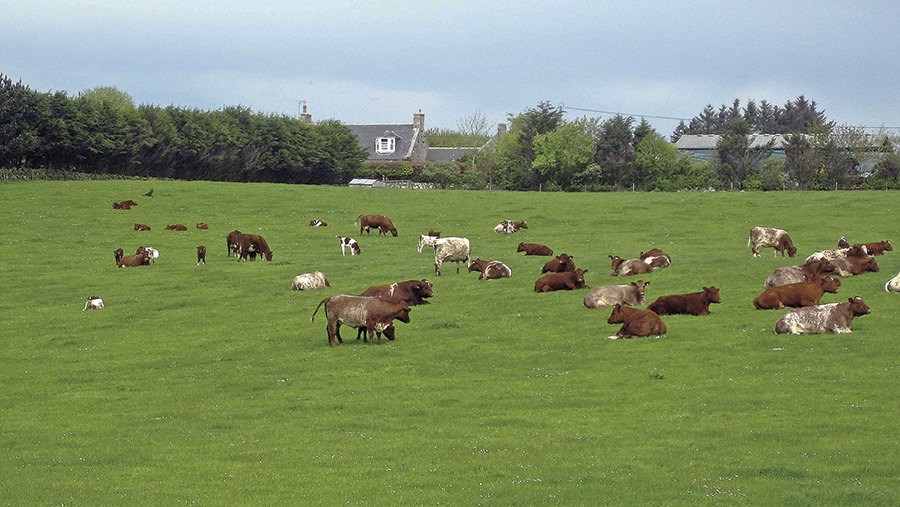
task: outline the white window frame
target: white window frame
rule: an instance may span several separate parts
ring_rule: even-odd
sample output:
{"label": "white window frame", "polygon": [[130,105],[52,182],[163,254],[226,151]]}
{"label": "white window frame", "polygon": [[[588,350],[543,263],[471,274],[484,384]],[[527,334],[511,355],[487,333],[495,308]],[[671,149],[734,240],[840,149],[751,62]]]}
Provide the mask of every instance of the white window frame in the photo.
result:
{"label": "white window frame", "polygon": [[389,154],[394,153],[396,144],[395,137],[380,137],[375,139],[375,152],[378,154]]}

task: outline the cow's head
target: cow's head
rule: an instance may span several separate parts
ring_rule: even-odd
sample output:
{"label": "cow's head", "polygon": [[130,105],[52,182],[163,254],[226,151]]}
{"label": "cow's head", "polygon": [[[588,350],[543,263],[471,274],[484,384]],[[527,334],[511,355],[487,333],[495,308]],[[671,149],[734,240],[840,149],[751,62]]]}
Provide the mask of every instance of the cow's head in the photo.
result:
{"label": "cow's head", "polygon": [[267,251],[269,252],[265,252],[265,257],[267,261],[272,261],[273,259],[273,252],[271,251]]}
{"label": "cow's head", "polygon": [[845,256],[862,257],[867,256],[867,252],[862,244],[853,245],[847,252]]}
{"label": "cow's head", "polygon": [[579,269],[574,270],[573,274],[575,278],[576,284],[579,287],[586,288],[584,277],[584,274],[588,272],[588,270],[584,270],[579,268]]}
{"label": "cow's head", "polygon": [[622,257],[609,255],[610,260],[611,259],[612,263],[611,263],[613,271],[617,270],[618,267],[623,261]]}
{"label": "cow's head", "polygon": [[517,248],[517,252],[522,252],[526,250],[524,246],[524,242],[520,242],[520,243]]}
{"label": "cow's head", "polygon": [[889,241],[884,241],[882,242],[883,248],[883,250],[888,251],[893,251],[893,249]]}
{"label": "cow's head", "polygon": [[704,295],[707,301],[711,303],[721,303],[722,300],[719,294],[719,289],[713,286],[711,287],[703,287]]}
{"label": "cow's head", "polygon": [[651,282],[648,281],[646,282],[642,280],[639,280],[635,282],[631,282],[631,286],[635,289],[638,295],[638,304],[643,304],[646,302],[645,297],[645,290],[646,286]]}
{"label": "cow's head", "polygon": [[850,310],[852,315],[856,316],[868,314],[872,311],[860,297],[849,298],[848,301],[850,304]]}
{"label": "cow's head", "polygon": [[607,321],[609,324],[624,323],[625,318],[625,314],[623,309],[623,305],[617,302],[612,311],[610,316]]}
{"label": "cow's head", "polygon": [[433,285],[427,280],[423,279],[416,284],[412,288],[414,293],[421,298],[428,298],[434,296],[433,289]]}
{"label": "cow's head", "polygon": [[796,253],[797,253],[797,249],[795,246],[791,245],[789,245],[787,249],[787,250],[789,257],[795,257]]}
{"label": "cow's head", "polygon": [[840,280],[832,276],[822,277],[823,282],[822,283],[823,291],[831,293],[838,293],[841,284]]}

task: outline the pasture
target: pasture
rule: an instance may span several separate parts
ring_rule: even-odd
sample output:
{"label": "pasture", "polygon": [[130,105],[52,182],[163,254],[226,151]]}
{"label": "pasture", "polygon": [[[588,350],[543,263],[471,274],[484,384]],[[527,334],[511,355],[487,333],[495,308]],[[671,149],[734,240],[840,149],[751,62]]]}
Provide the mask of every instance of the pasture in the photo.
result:
{"label": "pasture", "polygon": [[[841,234],[852,242],[891,240],[897,245],[897,192],[590,194],[437,191],[166,181],[32,182],[0,183],[0,280],[3,296],[0,303],[0,500],[10,505],[208,504],[493,505],[897,505],[900,501],[900,389],[900,294],[885,293],[883,284],[900,270],[900,249],[877,258],[882,271],[844,279],[839,294],[824,294],[823,304],[861,296],[873,312],[854,321],[851,335],[775,336],[772,325],[784,311],[754,309],[752,301],[776,267],[799,264],[815,250],[835,248]],[[671,254],[673,266],[647,274],[647,299],[717,286],[723,300],[706,316],[665,316],[666,336],[610,341],[619,326],[606,324],[610,309],[587,310],[582,303],[586,290],[534,294],[533,286],[547,257],[526,257],[515,251],[521,241],[541,243],[573,256],[589,287],[634,281],[610,276],[609,254],[631,259],[655,246]],[[328,348],[323,311],[312,324],[309,317],[321,299],[334,293],[358,294],[370,286],[423,277],[434,283],[432,304],[412,308],[410,324],[396,323],[397,340],[372,347],[356,341],[354,329],[342,328],[345,344]],[[473,257],[502,260],[512,268],[512,278],[484,281],[449,262],[435,278],[431,249],[416,253],[417,237],[431,229],[471,239]],[[237,262],[226,255],[225,235],[233,229],[263,235],[274,252],[274,261]],[[799,250],[796,259],[773,257],[771,247],[752,259],[746,235],[756,225],[786,229]],[[111,252],[120,247],[129,255],[139,246],[154,246],[161,254],[154,266],[118,269]],[[360,236],[355,218],[367,212],[391,217],[399,237]],[[327,276],[333,287],[309,292],[290,291],[293,276],[318,270]],[[507,236],[492,232],[502,219],[527,220],[529,229]],[[337,234],[358,239],[362,254],[341,256]],[[81,311],[89,295],[103,297],[105,309]],[[112,202],[128,199],[139,202],[130,210],[113,210]],[[207,265],[196,266],[196,246],[207,246]],[[176,222],[189,226],[185,232],[163,230]],[[308,228],[310,219],[323,219],[328,227]],[[151,231],[133,231],[135,222],[151,225]]]}

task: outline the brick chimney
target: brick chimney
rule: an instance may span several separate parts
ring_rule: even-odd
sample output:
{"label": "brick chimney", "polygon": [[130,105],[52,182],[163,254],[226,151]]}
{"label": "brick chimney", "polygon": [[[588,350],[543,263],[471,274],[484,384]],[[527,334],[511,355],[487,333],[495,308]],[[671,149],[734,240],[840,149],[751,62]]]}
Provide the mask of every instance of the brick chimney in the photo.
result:
{"label": "brick chimney", "polygon": [[421,109],[419,109],[419,112],[414,114],[413,119],[413,125],[414,129],[418,129],[419,131],[424,133],[425,129],[425,114],[421,112]]}
{"label": "brick chimney", "polygon": [[311,124],[312,120],[311,121],[311,116],[312,115],[307,112],[307,106],[304,104],[302,107],[302,112],[300,116],[300,120],[302,123]]}

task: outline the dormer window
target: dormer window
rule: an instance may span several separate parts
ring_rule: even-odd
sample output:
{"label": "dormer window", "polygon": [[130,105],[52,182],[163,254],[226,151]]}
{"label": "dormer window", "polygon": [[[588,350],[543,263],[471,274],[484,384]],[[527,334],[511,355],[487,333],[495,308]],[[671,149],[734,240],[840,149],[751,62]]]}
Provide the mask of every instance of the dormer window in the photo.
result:
{"label": "dormer window", "polygon": [[375,146],[375,150],[377,154],[392,154],[395,150],[395,137],[381,137],[376,139]]}

